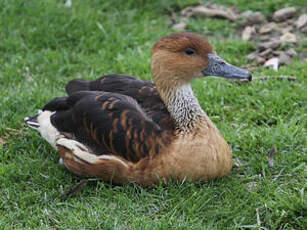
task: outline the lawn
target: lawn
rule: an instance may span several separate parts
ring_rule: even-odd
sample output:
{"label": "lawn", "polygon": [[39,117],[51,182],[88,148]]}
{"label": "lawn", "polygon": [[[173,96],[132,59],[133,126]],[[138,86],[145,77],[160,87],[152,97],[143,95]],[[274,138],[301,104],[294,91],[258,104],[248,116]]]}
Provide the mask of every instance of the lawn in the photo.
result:
{"label": "lawn", "polygon": [[[223,79],[209,78],[197,80],[191,84],[201,105],[223,134],[232,148],[235,160],[240,162],[227,177],[202,183],[173,183],[149,189],[134,184],[116,186],[94,179],[89,181],[83,189],[70,198],[63,200],[63,194],[79,183],[81,178],[72,174],[64,167],[58,164],[59,156],[36,132],[27,128],[23,122],[23,117],[31,115],[52,98],[64,95],[64,85],[73,78],[95,79],[103,75],[113,73],[125,73],[144,79],[151,79],[150,66],[151,47],[159,38],[172,32],[169,25],[169,15],[197,1],[192,0],[186,1],[136,1],[130,0],[110,1],[72,0],[72,7],[64,7],[65,1],[56,0],[0,0],[0,184],[0,229],[303,229],[307,227],[306,210],[306,153],[307,63],[295,58],[290,65],[281,67],[277,73],[270,69],[260,68],[252,74],[256,77],[264,76],[288,75],[297,76],[297,81],[272,79],[244,84],[233,83]],[[208,38],[218,53],[229,62],[239,66],[247,64],[246,55],[253,51],[253,43],[240,40],[234,33],[236,29],[234,25],[217,19],[204,20],[190,19],[188,30],[205,36],[203,27],[209,28],[212,33]],[[303,0],[265,0],[252,2],[245,0],[224,0],[218,2],[227,6],[235,5],[242,10],[260,10],[267,15],[286,6],[295,6],[299,11],[304,5]],[[273,167],[268,167],[268,154],[273,145],[277,148]],[[295,47],[297,52],[307,52],[306,38]]]}

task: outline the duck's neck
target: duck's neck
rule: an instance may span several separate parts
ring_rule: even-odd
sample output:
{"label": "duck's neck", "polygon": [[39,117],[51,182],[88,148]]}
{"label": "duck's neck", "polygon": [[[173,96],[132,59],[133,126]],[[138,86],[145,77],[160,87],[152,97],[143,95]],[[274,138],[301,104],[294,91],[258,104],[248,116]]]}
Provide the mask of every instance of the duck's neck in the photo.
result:
{"label": "duck's neck", "polygon": [[194,95],[190,84],[186,84],[178,87],[172,87],[165,89],[160,89],[159,91],[160,95],[166,106],[171,116],[174,120],[176,125],[176,130],[180,133],[189,133],[193,132],[206,116],[206,114],[201,108],[197,99]]}

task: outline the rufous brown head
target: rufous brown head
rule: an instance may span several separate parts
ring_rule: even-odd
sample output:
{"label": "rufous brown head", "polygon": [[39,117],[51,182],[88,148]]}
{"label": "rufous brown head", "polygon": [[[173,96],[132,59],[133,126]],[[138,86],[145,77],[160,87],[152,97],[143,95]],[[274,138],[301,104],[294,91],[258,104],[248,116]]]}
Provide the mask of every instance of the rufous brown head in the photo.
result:
{"label": "rufous brown head", "polygon": [[152,70],[153,78],[156,84],[162,85],[166,84],[174,87],[189,83],[193,78],[208,76],[216,76],[228,78],[242,78],[251,79],[251,74],[247,71],[231,65],[218,56],[208,41],[195,34],[189,33],[179,33],[177,34],[171,34],[162,38],[153,46],[152,53],[152,62],[151,66]]}

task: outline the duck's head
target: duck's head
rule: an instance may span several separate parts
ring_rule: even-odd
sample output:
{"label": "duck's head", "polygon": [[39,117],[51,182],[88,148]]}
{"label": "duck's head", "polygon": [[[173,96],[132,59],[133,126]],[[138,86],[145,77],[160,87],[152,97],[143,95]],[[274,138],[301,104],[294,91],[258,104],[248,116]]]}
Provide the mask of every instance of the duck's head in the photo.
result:
{"label": "duck's head", "polygon": [[210,76],[214,76],[226,78],[245,79],[251,80],[252,78],[251,74],[245,70],[232,65],[228,63],[216,54],[209,42],[197,35],[189,33],[181,33],[177,34],[171,34],[160,39],[154,46],[152,52],[152,65],[151,65],[154,82],[161,87],[166,86],[175,86],[173,87],[184,85],[188,83],[195,78]]}

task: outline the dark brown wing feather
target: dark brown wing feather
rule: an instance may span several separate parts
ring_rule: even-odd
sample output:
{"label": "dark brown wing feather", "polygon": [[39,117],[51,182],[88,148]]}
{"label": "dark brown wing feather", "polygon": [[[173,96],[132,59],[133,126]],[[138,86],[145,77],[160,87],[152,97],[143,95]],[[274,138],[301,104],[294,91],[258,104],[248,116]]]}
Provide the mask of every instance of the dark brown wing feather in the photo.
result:
{"label": "dark brown wing feather", "polygon": [[89,81],[82,79],[76,79],[69,82],[66,87],[66,92],[70,95],[75,92],[87,90],[88,91],[96,91],[113,92],[129,96],[135,99],[149,117],[155,122],[165,129],[170,130],[174,130],[174,123],[170,116],[168,111],[160,97],[156,88],[154,84],[150,81],[138,79],[128,75],[114,74],[110,75],[107,75],[98,79],[93,81]]}
{"label": "dark brown wing feather", "polygon": [[51,116],[51,123],[60,131],[72,134],[74,138],[82,143],[87,145],[97,154],[111,154],[120,156],[130,161],[135,162],[139,161],[141,158],[152,155],[159,154],[162,147],[166,147],[170,142],[172,136],[170,131],[164,129],[158,124],[152,120],[132,97],[116,93],[93,91],[82,91],[73,93],[67,97],[57,98],[46,105],[44,109],[55,111],[57,112]]}

